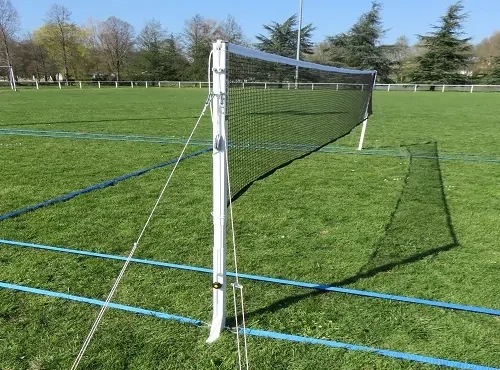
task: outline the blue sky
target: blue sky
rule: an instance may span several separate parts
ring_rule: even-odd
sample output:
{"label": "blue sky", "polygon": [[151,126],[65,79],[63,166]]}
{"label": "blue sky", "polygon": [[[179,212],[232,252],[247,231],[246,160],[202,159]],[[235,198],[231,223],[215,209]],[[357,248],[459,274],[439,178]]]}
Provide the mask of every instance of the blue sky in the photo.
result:
{"label": "blue sky", "polygon": [[[65,6],[71,10],[73,20],[79,24],[86,24],[90,18],[97,20],[103,20],[112,15],[122,18],[132,24],[137,32],[141,29],[145,21],[152,18],[159,20],[170,32],[177,33],[182,32],[185,20],[198,13],[204,16],[220,20],[231,13],[242,26],[246,36],[252,40],[256,34],[263,32],[262,25],[274,21],[282,22],[290,15],[298,12],[299,0],[254,0],[248,1],[226,0],[213,1],[201,0],[89,0],[11,0],[20,13],[23,32],[42,26],[46,10],[55,2]],[[399,35],[406,35],[412,43],[417,39],[415,35],[429,32],[431,24],[436,24],[440,16],[454,0],[447,1],[439,0],[382,0],[383,6],[382,16],[387,33],[384,42],[393,42]],[[317,27],[313,37],[314,41],[321,41],[325,36],[347,31],[363,11],[370,10],[371,0],[352,0],[346,1],[324,0],[304,0],[303,23],[312,23]],[[477,43],[500,28],[498,21],[500,12],[500,0],[464,0],[465,9],[470,16],[466,24],[466,31],[473,39]]]}

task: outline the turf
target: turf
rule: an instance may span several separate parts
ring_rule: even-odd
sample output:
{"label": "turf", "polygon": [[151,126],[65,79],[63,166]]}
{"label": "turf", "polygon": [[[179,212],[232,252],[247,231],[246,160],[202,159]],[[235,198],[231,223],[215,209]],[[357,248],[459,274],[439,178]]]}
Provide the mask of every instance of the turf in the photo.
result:
{"label": "turf", "polygon": [[[374,155],[317,152],[286,167],[252,186],[234,205],[239,268],[242,272],[499,309],[500,238],[498,186],[500,175],[498,163],[464,161],[471,156],[499,158],[497,118],[500,114],[497,94],[377,92],[374,98],[374,114],[369,123],[364,147]],[[334,293],[329,293],[243,280],[248,327],[500,367],[500,321],[497,317]],[[202,108],[207,93],[197,89],[106,89],[98,90],[53,90],[1,92],[0,128],[186,138]],[[4,213],[174,158],[180,153],[181,144],[4,135],[0,137],[0,213]],[[172,167],[166,167],[81,196],[0,222],[0,238],[108,253],[127,255]],[[216,345],[206,345],[207,329],[109,309],[81,365],[86,369],[234,369],[238,365],[234,335],[228,331]],[[90,305],[0,289],[0,369],[69,369],[99,309]],[[137,251],[136,257],[211,268],[211,154],[207,153],[181,163]],[[10,246],[0,245],[0,281],[104,300],[121,266],[120,262]],[[113,301],[211,322],[210,275],[134,264],[130,266]],[[372,354],[251,337],[249,341],[250,366],[257,369],[432,369],[437,367]],[[208,115],[203,118],[195,139],[210,141],[211,127]],[[333,148],[357,146],[358,130],[333,144]],[[401,153],[405,156],[377,155],[376,149]],[[453,154],[456,161],[438,160],[442,153]],[[229,324],[233,323],[232,304],[228,305]],[[229,268],[233,270],[232,253],[228,254]],[[190,153],[200,146],[189,146]]]}

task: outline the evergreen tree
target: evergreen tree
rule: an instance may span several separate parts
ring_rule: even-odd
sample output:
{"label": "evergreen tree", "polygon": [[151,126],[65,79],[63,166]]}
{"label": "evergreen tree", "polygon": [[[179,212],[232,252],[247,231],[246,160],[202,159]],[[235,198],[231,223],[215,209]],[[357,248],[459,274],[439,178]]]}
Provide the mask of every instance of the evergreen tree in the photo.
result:
{"label": "evergreen tree", "polygon": [[355,23],[347,33],[342,33],[335,36],[331,36],[326,39],[329,49],[329,63],[334,65],[348,68],[365,69],[373,69],[377,70],[377,77],[380,82],[388,82],[391,69],[391,62],[387,54],[386,48],[379,43],[385,32],[383,28],[380,14],[381,8],[381,4],[373,1],[371,10],[361,15],[357,23]]}
{"label": "evergreen tree", "polygon": [[[264,29],[268,32],[269,36],[267,36],[260,34],[255,37],[260,41],[257,44],[258,49],[267,52],[291,58],[296,58],[298,33],[298,24],[296,15],[292,15],[285,22],[281,24],[273,21],[270,25],[264,25]],[[315,28],[310,24],[309,24],[301,28],[300,50],[301,54],[312,54],[314,45],[311,40],[312,34]]]}
{"label": "evergreen tree", "polygon": [[427,35],[419,35],[419,38],[426,51],[422,55],[417,57],[417,68],[412,74],[412,81],[419,83],[460,84],[467,83],[467,76],[459,72],[467,67],[472,57],[472,45],[469,43],[472,38],[459,38],[463,35],[462,28],[467,15],[462,12],[464,8],[460,0],[449,7],[445,15],[441,16],[440,25],[432,25],[434,31]]}

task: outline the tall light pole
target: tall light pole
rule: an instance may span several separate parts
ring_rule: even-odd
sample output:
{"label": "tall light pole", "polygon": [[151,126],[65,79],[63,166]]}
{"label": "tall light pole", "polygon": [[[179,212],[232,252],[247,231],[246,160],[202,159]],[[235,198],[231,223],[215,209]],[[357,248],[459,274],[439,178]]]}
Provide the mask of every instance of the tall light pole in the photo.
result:
{"label": "tall light pole", "polygon": [[[300,60],[300,54],[301,38],[302,18],[302,14],[303,0],[299,0],[299,24],[298,29],[297,48],[296,57],[297,61]],[[297,65],[296,68],[295,81],[296,85],[295,87],[297,90],[298,86],[298,78],[299,68]]]}

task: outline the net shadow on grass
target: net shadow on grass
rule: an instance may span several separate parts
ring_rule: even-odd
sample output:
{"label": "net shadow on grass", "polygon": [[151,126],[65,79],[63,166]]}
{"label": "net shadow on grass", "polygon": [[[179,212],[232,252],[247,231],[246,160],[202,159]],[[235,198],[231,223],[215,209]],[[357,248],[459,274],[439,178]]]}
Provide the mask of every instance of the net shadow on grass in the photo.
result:
{"label": "net shadow on grass", "polygon": [[41,122],[34,122],[14,123],[10,123],[0,124],[0,127],[10,127],[27,126],[46,125],[69,124],[92,123],[122,122],[137,121],[167,121],[187,119],[197,119],[197,116],[183,116],[181,117],[177,116],[175,117],[162,117],[140,118],[119,118],[109,119],[87,120],[75,120],[63,121]]}
{"label": "net shadow on grass", "polygon": [[[343,280],[331,283],[330,286],[343,286],[352,284],[362,279],[367,279],[401,266],[407,265],[452,249],[459,245],[453,226],[444,191],[443,181],[439,161],[437,142],[405,146],[409,153],[409,166],[401,194],[386,226],[384,235],[374,244],[372,253],[369,259],[356,274]],[[278,311],[294,304],[304,299],[328,293],[324,291],[315,291],[288,297],[275,302],[269,306],[246,313],[246,317],[249,318]],[[228,319],[229,323],[234,321],[234,317]]]}

